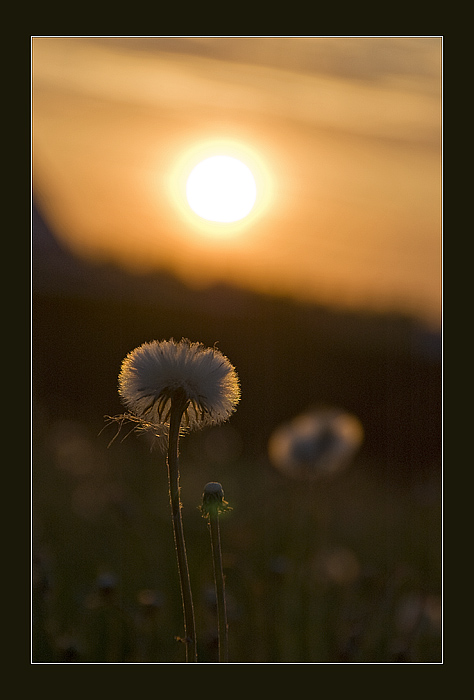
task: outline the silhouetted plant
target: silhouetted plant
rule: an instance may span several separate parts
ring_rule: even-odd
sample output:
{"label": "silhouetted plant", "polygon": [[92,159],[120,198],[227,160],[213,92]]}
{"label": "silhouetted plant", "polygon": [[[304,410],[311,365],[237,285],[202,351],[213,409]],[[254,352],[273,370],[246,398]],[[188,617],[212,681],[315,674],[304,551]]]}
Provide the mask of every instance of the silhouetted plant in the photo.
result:
{"label": "silhouetted plant", "polygon": [[217,607],[219,663],[229,663],[228,629],[225,590],[225,581],[223,572],[219,520],[220,513],[233,510],[224,499],[224,492],[220,483],[210,481],[204,488],[200,509],[203,517],[207,519],[210,535],[216,598]]}
{"label": "silhouetted plant", "polygon": [[130,412],[113,420],[131,420],[138,429],[149,432],[157,438],[162,448],[167,451],[169,494],[184,618],[184,640],[186,647],[186,662],[197,662],[197,649],[194,611],[181,511],[179,457],[179,439],[188,431],[222,423],[228,419],[235,410],[240,398],[239,380],[235,369],[226,357],[216,348],[207,348],[200,343],[193,343],[186,338],[178,342],[172,340],[145,343],[129,353],[123,362],[119,376],[119,395]]}

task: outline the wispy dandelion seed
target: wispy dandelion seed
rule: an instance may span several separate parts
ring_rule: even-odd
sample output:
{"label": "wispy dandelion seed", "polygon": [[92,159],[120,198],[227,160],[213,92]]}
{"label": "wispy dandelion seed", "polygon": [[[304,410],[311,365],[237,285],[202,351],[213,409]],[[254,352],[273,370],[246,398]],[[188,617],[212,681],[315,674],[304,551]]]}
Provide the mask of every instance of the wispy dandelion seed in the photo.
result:
{"label": "wispy dandelion seed", "polygon": [[119,376],[119,393],[125,406],[130,412],[129,418],[141,428],[153,432],[159,437],[166,437],[169,432],[172,399],[183,404],[183,417],[180,427],[180,433],[223,423],[233,414],[240,399],[240,388],[237,374],[232,364],[220,351],[186,339],[177,342],[172,339],[168,341],[156,341],[145,343],[129,353],[123,362]]}

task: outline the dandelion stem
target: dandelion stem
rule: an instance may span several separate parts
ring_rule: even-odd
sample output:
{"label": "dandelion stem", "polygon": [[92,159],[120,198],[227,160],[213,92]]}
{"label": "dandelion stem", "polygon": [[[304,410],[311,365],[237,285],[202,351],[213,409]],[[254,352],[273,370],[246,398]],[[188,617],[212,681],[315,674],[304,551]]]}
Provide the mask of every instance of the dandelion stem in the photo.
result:
{"label": "dandelion stem", "polygon": [[219,515],[217,508],[210,508],[208,524],[211,540],[211,545],[216,595],[218,623],[219,663],[228,663],[229,658],[228,641],[228,629],[225,592],[225,585],[222,562],[220,538]]}
{"label": "dandelion stem", "polygon": [[171,401],[170,423],[167,462],[170,498],[173,528],[184,616],[184,640],[186,647],[186,662],[197,663],[197,652],[194,611],[187,558],[181,512],[181,507],[179,479],[179,434],[182,416],[186,405],[178,396]]}

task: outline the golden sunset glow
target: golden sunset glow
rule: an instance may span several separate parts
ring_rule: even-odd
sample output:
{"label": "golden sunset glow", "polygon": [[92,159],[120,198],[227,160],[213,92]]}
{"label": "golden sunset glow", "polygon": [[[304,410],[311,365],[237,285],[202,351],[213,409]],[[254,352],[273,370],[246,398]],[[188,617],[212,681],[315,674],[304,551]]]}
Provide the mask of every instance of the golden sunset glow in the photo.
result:
{"label": "golden sunset glow", "polygon": [[241,220],[251,212],[256,200],[256,185],[255,180],[249,168],[239,160],[225,155],[217,155],[200,162],[192,171],[187,180],[186,191],[187,200],[192,210],[200,217],[210,221],[215,221],[223,223],[231,223]]}
{"label": "golden sunset glow", "polygon": [[[133,271],[169,270],[189,284],[203,286],[221,281],[254,290],[332,305],[409,312],[437,326],[440,318],[441,182],[440,110],[441,100],[441,40],[435,37],[365,38],[150,38],[145,45],[142,38],[54,38],[33,38],[33,173],[35,197],[59,237],[77,254],[96,260],[111,260]],[[190,175],[198,163],[222,154],[245,164],[256,183],[240,213],[200,211],[204,195],[186,191]]]}
{"label": "golden sunset glow", "polygon": [[35,36],[31,38],[31,436],[32,594],[31,663],[216,663],[387,664],[442,663],[443,385],[443,36],[262,36]]}
{"label": "golden sunset glow", "polygon": [[251,229],[271,206],[273,185],[269,165],[264,163],[264,155],[258,153],[256,147],[252,148],[249,144],[228,139],[217,139],[201,142],[198,138],[195,146],[184,150],[176,159],[174,165],[169,172],[169,198],[179,219],[190,231],[214,238],[224,237],[229,238],[240,235],[247,229]]}

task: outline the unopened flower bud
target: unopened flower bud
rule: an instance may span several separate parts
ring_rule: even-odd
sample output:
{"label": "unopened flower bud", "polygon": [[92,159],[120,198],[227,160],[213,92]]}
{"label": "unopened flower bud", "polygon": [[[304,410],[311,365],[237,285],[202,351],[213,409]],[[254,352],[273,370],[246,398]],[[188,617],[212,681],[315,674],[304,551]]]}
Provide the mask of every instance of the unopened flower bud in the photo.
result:
{"label": "unopened flower bud", "polygon": [[227,511],[232,510],[232,509],[224,499],[224,492],[220,483],[216,482],[209,482],[204,488],[202,496],[202,503],[200,509],[203,517],[208,517],[212,514],[216,514]]}

